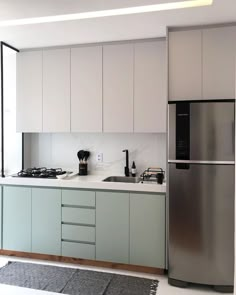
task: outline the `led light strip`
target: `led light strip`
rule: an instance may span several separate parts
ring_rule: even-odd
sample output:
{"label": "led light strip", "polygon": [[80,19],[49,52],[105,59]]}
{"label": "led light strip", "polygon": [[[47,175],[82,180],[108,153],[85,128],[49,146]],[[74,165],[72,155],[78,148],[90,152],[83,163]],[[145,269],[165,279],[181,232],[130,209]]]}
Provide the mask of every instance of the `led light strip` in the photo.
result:
{"label": "led light strip", "polygon": [[174,2],[158,4],[142,6],[123,8],[107,10],[95,11],[78,13],[74,14],[69,14],[43,17],[27,18],[12,20],[0,21],[0,27],[4,27],[24,25],[35,24],[47,23],[56,22],[69,21],[87,19],[98,18],[112,16],[117,16],[135,14],[153,12],[185,8],[189,8],[203,6],[212,5],[213,0],[188,0],[186,1]]}

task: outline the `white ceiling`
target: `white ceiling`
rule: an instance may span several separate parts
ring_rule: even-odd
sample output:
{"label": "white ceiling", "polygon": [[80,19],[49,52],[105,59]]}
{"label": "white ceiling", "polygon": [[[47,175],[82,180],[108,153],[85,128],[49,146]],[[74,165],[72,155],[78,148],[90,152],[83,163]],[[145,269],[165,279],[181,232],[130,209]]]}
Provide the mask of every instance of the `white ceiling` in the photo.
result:
{"label": "white ceiling", "polygon": [[[147,13],[132,15],[107,17],[101,18],[41,24],[17,26],[13,27],[0,27],[0,40],[8,43],[20,49],[27,48],[74,44],[99,42],[157,37],[165,36],[166,30],[166,26],[183,26],[232,22],[236,22],[236,0],[214,0],[213,5],[211,6]],[[169,2],[176,2],[182,0],[76,0],[0,0],[0,21],[34,17],[68,14],[90,11],[102,10],[160,3]]]}

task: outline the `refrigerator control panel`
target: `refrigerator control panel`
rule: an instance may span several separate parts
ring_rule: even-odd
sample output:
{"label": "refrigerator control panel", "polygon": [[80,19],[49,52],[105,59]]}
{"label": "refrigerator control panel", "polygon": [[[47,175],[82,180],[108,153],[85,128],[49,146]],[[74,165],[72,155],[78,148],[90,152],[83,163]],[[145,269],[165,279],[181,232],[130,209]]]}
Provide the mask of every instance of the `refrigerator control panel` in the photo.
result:
{"label": "refrigerator control panel", "polygon": [[[179,160],[190,160],[190,103],[181,103],[176,105],[176,159]],[[180,163],[182,164],[176,164],[176,168],[183,169],[187,169],[189,168],[189,164],[184,164]]]}

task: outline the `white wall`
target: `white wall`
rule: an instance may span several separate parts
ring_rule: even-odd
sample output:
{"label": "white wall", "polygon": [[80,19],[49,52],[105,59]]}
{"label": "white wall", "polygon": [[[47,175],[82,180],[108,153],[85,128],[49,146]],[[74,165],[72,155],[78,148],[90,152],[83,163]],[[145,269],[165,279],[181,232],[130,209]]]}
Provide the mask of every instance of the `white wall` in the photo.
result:
{"label": "white wall", "polygon": [[[67,169],[78,170],[78,162],[77,153],[80,149],[89,150],[91,153],[88,166],[90,173],[98,173],[123,174],[125,163],[125,154],[121,151],[127,148],[130,152],[130,165],[132,164],[132,160],[135,160],[136,165],[139,175],[146,168],[152,166],[162,167],[166,172],[166,134],[85,134],[81,133],[61,134],[38,134],[26,134],[26,149],[25,166],[33,166],[60,167]],[[101,152],[103,153],[103,163],[96,163],[96,153]]]}

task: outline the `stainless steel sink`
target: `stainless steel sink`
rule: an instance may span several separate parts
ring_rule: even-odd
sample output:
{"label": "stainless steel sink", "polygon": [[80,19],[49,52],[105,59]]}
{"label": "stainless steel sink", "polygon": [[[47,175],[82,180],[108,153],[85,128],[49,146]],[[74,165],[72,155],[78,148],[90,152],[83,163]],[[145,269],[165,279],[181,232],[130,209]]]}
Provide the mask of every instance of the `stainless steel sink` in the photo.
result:
{"label": "stainless steel sink", "polygon": [[116,182],[131,183],[138,183],[140,182],[140,178],[138,177],[134,177],[118,176],[111,176],[106,178],[102,181],[107,182]]}

